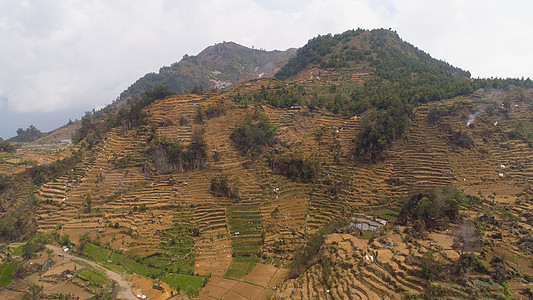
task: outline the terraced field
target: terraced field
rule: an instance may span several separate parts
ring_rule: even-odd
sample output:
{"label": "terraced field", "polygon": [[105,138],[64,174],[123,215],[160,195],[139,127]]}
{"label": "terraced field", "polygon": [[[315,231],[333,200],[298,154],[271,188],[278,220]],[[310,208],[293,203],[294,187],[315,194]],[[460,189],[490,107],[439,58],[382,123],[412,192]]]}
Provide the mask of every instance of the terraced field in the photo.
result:
{"label": "terraced field", "polygon": [[[262,79],[245,83],[224,94],[178,95],[156,101],[146,109],[149,123],[133,130],[113,129],[85,155],[83,162],[67,174],[41,186],[37,192],[41,202],[37,217],[38,231],[45,232],[57,229],[75,242],[85,233],[108,250],[123,255],[125,259],[148,260],[150,267],[169,273],[168,282],[182,282],[176,276],[211,276],[205,289],[212,294],[200,292],[200,298],[213,299],[221,283],[234,284],[224,295],[240,294],[237,287],[245,284],[260,268],[273,268],[271,276],[258,281],[257,297],[269,287],[271,280],[281,283],[288,263],[294,253],[318,229],[340,217],[349,218],[361,213],[383,218],[394,209],[398,199],[406,197],[410,192],[452,183],[472,195],[482,195],[504,205],[513,205],[514,215],[526,214],[529,204],[514,202],[529,185],[533,168],[532,149],[522,140],[508,138],[516,120],[531,120],[533,114],[528,106],[517,101],[505,118],[498,109],[495,114],[480,113],[472,126],[466,127],[463,115],[479,111],[489,111],[488,106],[503,100],[487,93],[463,99],[456,99],[418,106],[412,116],[408,131],[402,139],[396,141],[383,160],[373,164],[360,162],[353,155],[360,117],[341,118],[324,111],[312,111],[307,108],[276,109],[265,105],[255,107],[238,106],[231,101],[232,95],[260,89],[272,81]],[[293,298],[396,298],[402,294],[419,294],[427,290],[427,282],[420,279],[420,267],[411,260],[434,248],[425,241],[415,245],[403,242],[403,236],[390,233],[396,247],[391,248],[346,234],[329,236],[322,252],[331,251],[332,281],[326,284],[321,276],[322,267],[314,266],[298,281],[289,281],[276,295]],[[263,153],[316,157],[319,162],[319,175],[311,182],[297,182],[275,172],[264,155],[252,159],[239,153],[230,138],[236,123],[246,115],[262,112],[277,128],[277,142]],[[185,147],[190,143],[194,130],[204,127],[209,161],[203,170],[167,173],[158,171],[148,151],[151,139],[156,136],[182,142]],[[224,175],[240,191],[240,200],[214,196],[209,192],[211,178]],[[327,84],[339,79],[337,74],[311,70],[306,80],[311,84]],[[460,102],[461,113],[443,116],[435,123],[428,116],[435,106],[450,107]],[[458,147],[450,138],[452,132],[463,132],[472,137],[473,147]],[[223,108],[217,116],[198,118],[198,112],[217,105]],[[455,286],[446,286],[451,296],[462,298],[465,291]],[[378,258],[375,264],[365,264],[361,258],[371,252]],[[457,250],[445,250],[447,261],[457,260]],[[364,81],[373,74],[352,74],[351,79]],[[434,243],[450,242],[444,233]]]}

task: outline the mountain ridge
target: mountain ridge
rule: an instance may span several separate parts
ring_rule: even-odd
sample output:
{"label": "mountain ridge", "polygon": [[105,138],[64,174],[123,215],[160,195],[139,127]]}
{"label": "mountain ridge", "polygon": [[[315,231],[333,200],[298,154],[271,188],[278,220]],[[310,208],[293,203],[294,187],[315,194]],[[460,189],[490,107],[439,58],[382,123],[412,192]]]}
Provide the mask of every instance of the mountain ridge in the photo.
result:
{"label": "mountain ridge", "polygon": [[168,86],[170,90],[179,93],[192,90],[195,86],[203,90],[224,89],[237,83],[264,76],[270,77],[295,53],[295,49],[267,51],[245,47],[234,42],[224,42],[209,46],[195,56],[186,55],[178,62],[160,68],[158,73],[148,73],[142,77],[121,93],[119,98],[123,99],[141,95],[143,91],[153,87],[158,84],[163,84]]}

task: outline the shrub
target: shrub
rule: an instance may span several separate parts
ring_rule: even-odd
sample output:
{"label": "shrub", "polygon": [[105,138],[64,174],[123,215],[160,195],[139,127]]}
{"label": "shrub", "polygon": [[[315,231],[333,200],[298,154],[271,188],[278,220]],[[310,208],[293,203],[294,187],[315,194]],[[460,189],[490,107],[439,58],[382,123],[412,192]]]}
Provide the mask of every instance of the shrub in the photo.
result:
{"label": "shrub", "polygon": [[44,248],[48,241],[48,237],[46,235],[42,234],[38,234],[34,236],[29,240],[22,247],[22,252],[21,256],[25,259],[27,259],[31,258],[39,251]]}
{"label": "shrub", "polygon": [[318,176],[319,170],[319,162],[317,156],[305,157],[300,153],[285,155],[275,155],[271,153],[268,159],[270,167],[276,172],[287,177],[292,180],[300,182],[314,182]]}
{"label": "shrub", "polygon": [[0,152],[2,152],[13,153],[15,150],[14,146],[12,146],[9,142],[0,140]]}
{"label": "shrub", "polygon": [[91,148],[97,141],[101,139],[106,132],[118,125],[122,125],[123,130],[133,129],[146,123],[146,114],[143,109],[155,101],[176,94],[169,90],[167,86],[159,84],[145,92],[141,98],[137,99],[128,100],[129,108],[123,108],[117,113],[112,111],[109,106],[99,111],[87,112],[81,121],[81,126],[73,135],[72,140],[76,143],[86,139],[88,148]]}
{"label": "shrub", "polygon": [[239,202],[241,199],[241,195],[238,187],[229,184],[228,178],[225,176],[217,175],[211,179],[211,185],[209,191],[213,196],[221,197],[221,196],[230,198],[235,200],[235,202]]}
{"label": "shrub", "polygon": [[379,161],[382,157],[382,153],[389,148],[393,141],[402,135],[408,124],[408,115],[410,111],[410,106],[396,98],[388,99],[388,108],[384,109],[372,109],[363,115],[360,122],[360,130],[357,137],[355,152],[361,159],[373,162]]}
{"label": "shrub", "polygon": [[445,264],[442,259],[440,259],[433,251],[428,251],[423,254],[421,259],[422,271],[422,277],[428,280],[432,281],[436,278],[440,278],[442,273],[445,269]]}
{"label": "shrub", "polygon": [[448,223],[458,220],[459,205],[462,201],[462,193],[453,186],[447,186],[445,187],[438,187],[425,192],[417,193],[409,198],[403,205],[398,217],[397,223],[401,225],[410,225],[422,224],[423,229],[429,230],[436,229],[447,229]]}
{"label": "shrub", "polygon": [[30,176],[34,184],[39,185],[52,180],[60,177],[67,174],[71,169],[75,168],[77,164],[81,161],[83,157],[81,151],[78,151],[69,157],[58,160],[50,164],[42,165],[38,165],[26,170],[26,174]]}
{"label": "shrub", "polygon": [[37,198],[32,194],[27,197],[23,204],[15,208],[15,210],[10,213],[3,216],[0,220],[0,242],[11,241],[22,241],[32,237],[36,230],[36,225],[34,215],[35,209],[39,203]]}
{"label": "shrub", "polygon": [[6,188],[10,185],[10,181],[7,175],[1,174],[0,175],[0,191],[1,191]]}
{"label": "shrub", "polygon": [[449,138],[449,141],[454,145],[459,147],[471,149],[474,145],[474,141],[470,135],[469,136],[466,132],[459,130],[461,131],[453,132]]}
{"label": "shrub", "polygon": [[163,172],[169,172],[176,171],[180,172],[189,171],[195,171],[203,169],[207,163],[207,144],[205,140],[205,129],[202,128],[194,130],[191,143],[185,148],[181,142],[172,140],[167,137],[157,137],[152,140],[149,152],[152,156],[152,159],[157,169]]}
{"label": "shrub", "polygon": [[58,243],[61,246],[70,246],[71,242],[68,234],[65,234],[63,235],[59,238]]}
{"label": "shrub", "polygon": [[493,279],[497,282],[501,283],[502,282],[508,279],[509,279],[509,273],[505,265],[505,262],[503,258],[498,256],[494,256],[491,261],[490,263],[493,270],[491,274]]}
{"label": "shrub", "polygon": [[297,278],[302,272],[304,272],[313,265],[315,259],[319,252],[322,245],[325,240],[325,236],[332,233],[336,228],[340,228],[345,226],[345,221],[340,219],[331,222],[321,228],[310,237],[305,245],[297,250],[294,255],[294,257],[290,265],[288,277],[291,279]]}
{"label": "shrub", "polygon": [[267,146],[271,146],[274,142],[277,130],[277,126],[270,123],[265,115],[260,114],[258,115],[246,115],[241,121],[237,123],[235,129],[230,136],[230,138],[241,151],[242,154],[254,157],[260,154],[263,147]]}

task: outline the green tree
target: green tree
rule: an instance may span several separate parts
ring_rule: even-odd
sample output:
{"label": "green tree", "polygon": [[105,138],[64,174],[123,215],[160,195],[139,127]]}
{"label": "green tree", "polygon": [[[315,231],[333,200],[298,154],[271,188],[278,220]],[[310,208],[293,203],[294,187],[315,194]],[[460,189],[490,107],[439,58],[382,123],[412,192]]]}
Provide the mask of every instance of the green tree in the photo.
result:
{"label": "green tree", "polygon": [[90,213],[92,209],[92,198],[90,194],[88,193],[86,196],[85,202],[84,204],[85,208],[85,212],[88,213]]}
{"label": "green tree", "polygon": [[66,246],[68,247],[71,243],[70,239],[68,234],[65,234],[63,235],[59,238],[58,243],[61,246]]}
{"label": "green tree", "polygon": [[43,286],[32,283],[29,287],[28,289],[28,293],[27,291],[22,298],[24,300],[35,300],[40,299],[43,295],[43,290],[44,290]]}
{"label": "green tree", "polygon": [[2,152],[13,153],[15,150],[14,146],[12,145],[7,141],[0,141],[0,152]]}
{"label": "green tree", "polygon": [[273,144],[277,131],[277,127],[269,122],[267,117],[261,113],[257,115],[247,115],[240,121],[236,125],[235,129],[230,136],[230,138],[241,151],[242,155],[249,155],[250,157],[254,157],[261,153],[262,148],[265,146],[269,146]]}

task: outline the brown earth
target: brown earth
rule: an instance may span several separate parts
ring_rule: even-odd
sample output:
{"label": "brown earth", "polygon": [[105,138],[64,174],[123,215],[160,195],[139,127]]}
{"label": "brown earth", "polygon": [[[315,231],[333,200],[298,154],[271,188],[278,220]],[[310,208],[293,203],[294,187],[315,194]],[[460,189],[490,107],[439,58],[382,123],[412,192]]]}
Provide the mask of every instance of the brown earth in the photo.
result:
{"label": "brown earth", "polygon": [[[37,216],[38,231],[47,232],[62,224],[61,234],[68,234],[74,242],[84,233],[130,255],[145,257],[158,251],[163,231],[178,221],[197,227],[199,232],[194,239],[195,273],[212,276],[198,298],[209,299],[240,297],[255,299],[268,296],[273,285],[285,278],[285,270],[260,264],[241,281],[223,279],[237,241],[228,225],[228,209],[241,210],[255,208],[260,212],[261,233],[245,237],[260,245],[262,256],[287,263],[296,249],[316,230],[336,218],[362,212],[372,215],[413,191],[438,186],[453,184],[468,194],[485,198],[483,209],[467,212],[467,218],[476,218],[489,210],[505,217],[504,210],[518,217],[523,230],[532,230],[526,216],[531,207],[529,189],[533,172],[533,150],[522,140],[508,138],[516,120],[532,120],[532,109],[520,100],[513,99],[511,111],[504,117],[502,111],[480,114],[473,126],[467,128],[461,114],[446,116],[437,122],[429,122],[428,115],[433,107],[460,103],[463,114],[488,110],[491,101],[502,102],[505,96],[481,92],[470,97],[420,105],[414,111],[408,131],[403,138],[396,141],[380,163],[370,164],[353,161],[352,152],[359,127],[359,118],[344,119],[323,111],[311,111],[306,108],[278,109],[262,105],[257,108],[278,126],[278,141],[274,148],[279,154],[300,152],[305,156],[316,155],[320,159],[321,174],[314,183],[297,183],[273,172],[263,156],[251,161],[237,152],[229,137],[237,121],[256,108],[235,105],[231,100],[232,93],[251,91],[269,83],[268,78],[245,83],[224,94],[178,95],[157,101],[145,110],[158,135],[189,143],[194,129],[205,128],[208,151],[208,163],[204,171],[165,174],[157,171],[146,151],[151,125],[123,132],[119,127],[108,132],[105,139],[89,152],[77,171],[41,186],[38,193],[41,199],[51,201],[40,206]],[[406,242],[401,228],[388,228],[387,239],[394,242],[395,247],[387,247],[346,234],[329,236],[324,247],[335,252],[333,262],[349,261],[354,267],[333,269],[334,284],[328,293],[320,277],[320,266],[314,266],[304,274],[301,281],[287,281],[275,296],[294,298],[396,298],[399,292],[424,293],[428,283],[420,278],[420,268],[411,262],[428,250],[442,251],[443,259],[450,262],[458,259],[459,253],[452,248],[454,226],[447,232],[432,232],[426,240]],[[209,192],[211,177],[223,174],[240,189],[243,201],[237,203],[225,197],[214,197]],[[522,253],[515,245],[521,236],[520,229],[509,230],[500,241],[493,242],[492,247],[523,258],[527,262],[531,262],[531,255]],[[327,85],[344,79],[334,71],[316,70],[305,71],[298,80],[311,84]],[[224,103],[225,114],[198,122],[196,118],[197,106],[207,107],[216,103]],[[461,148],[449,142],[450,131],[465,131],[473,140],[472,148]],[[361,265],[363,253],[378,252],[379,264]],[[93,197],[93,212],[83,211],[87,193]],[[350,75],[348,80],[364,80],[373,75],[360,72]],[[342,183],[342,188],[335,196],[329,190],[337,183]],[[447,286],[458,298],[465,295],[455,286]],[[324,127],[324,136],[318,140],[314,134]],[[494,207],[487,204],[494,194]],[[127,163],[121,166],[116,163],[121,159]],[[215,152],[221,156],[215,161]],[[187,121],[180,125],[180,119]]]}

